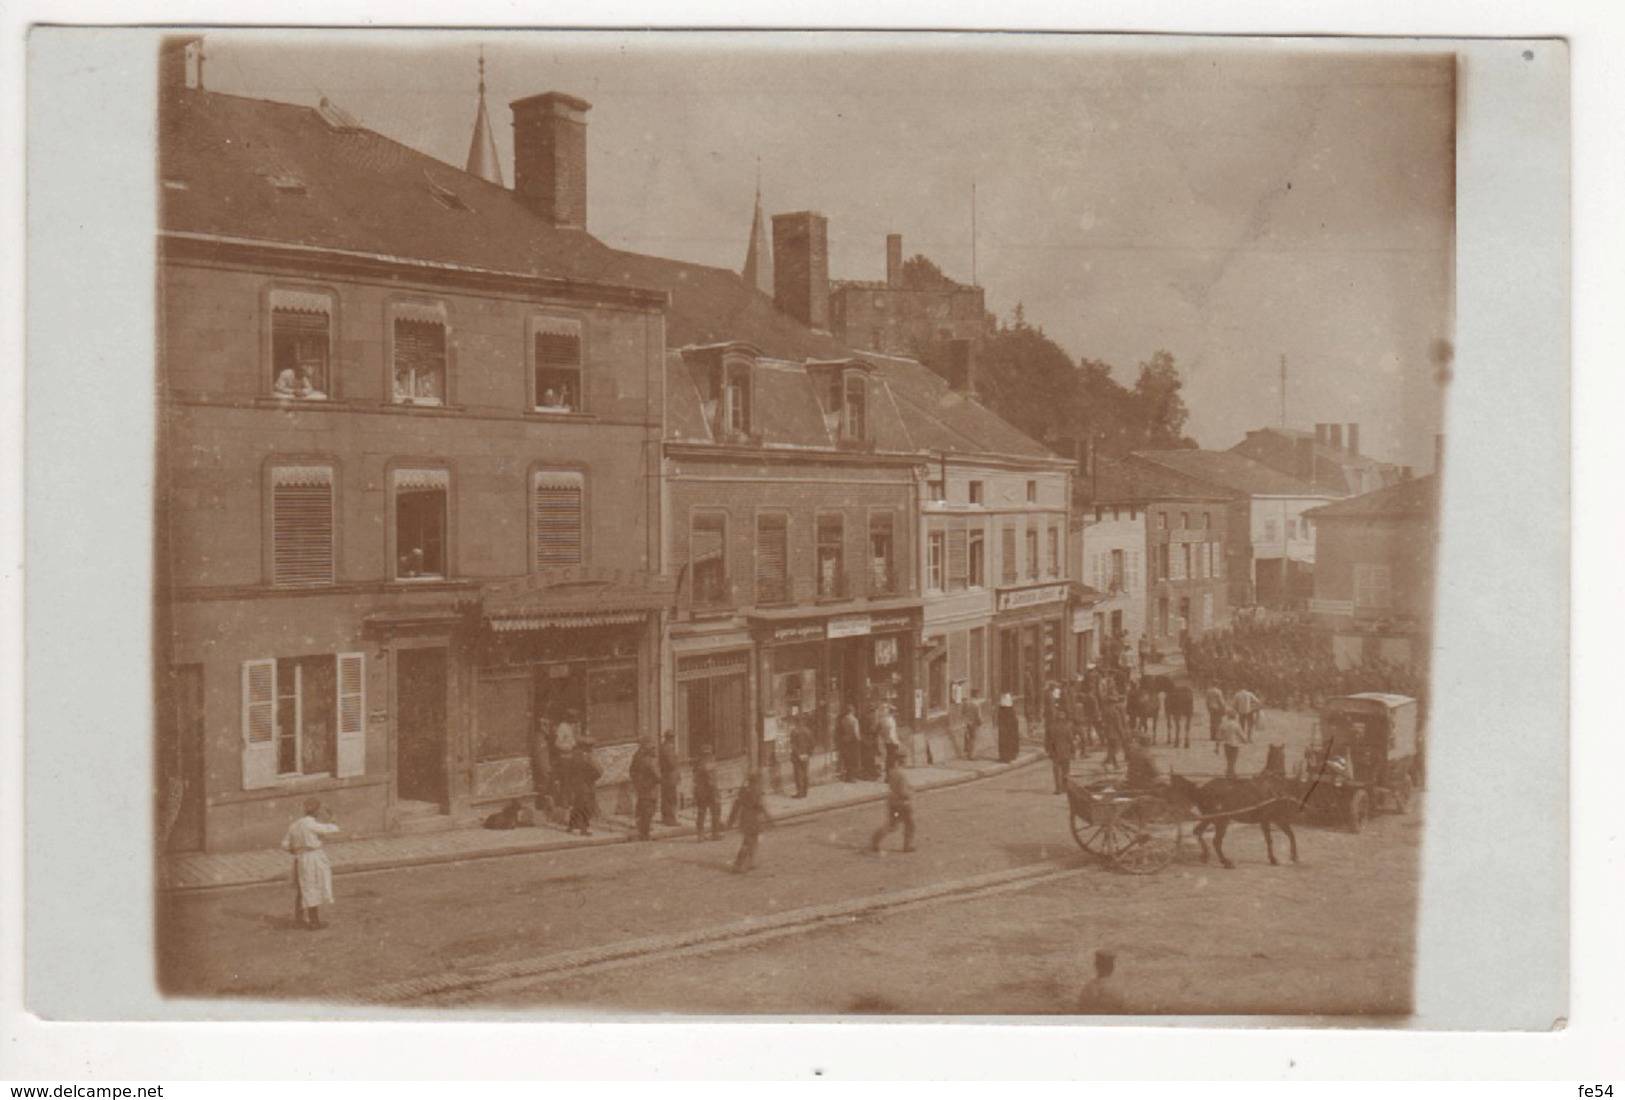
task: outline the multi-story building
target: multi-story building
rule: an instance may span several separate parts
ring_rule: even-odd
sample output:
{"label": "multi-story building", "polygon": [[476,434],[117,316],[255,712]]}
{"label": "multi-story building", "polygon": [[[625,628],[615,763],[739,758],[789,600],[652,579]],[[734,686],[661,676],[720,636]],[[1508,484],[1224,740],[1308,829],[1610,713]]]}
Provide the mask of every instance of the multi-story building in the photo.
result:
{"label": "multi-story building", "polygon": [[886,281],[839,280],[830,285],[829,330],[849,346],[875,352],[946,361],[948,344],[962,340],[979,346],[988,326],[982,287],[966,285],[931,271],[912,268],[904,262],[901,234],[889,234],[886,239]]}
{"label": "multi-story building", "polygon": [[1071,557],[1071,578],[1086,588],[1076,596],[1072,619],[1074,673],[1081,673],[1106,658],[1108,646],[1116,639],[1138,640],[1146,626],[1146,562],[1148,547],[1145,510],[1147,501],[1131,494],[1125,478],[1122,486],[1095,484],[1091,499],[1080,499],[1072,517],[1074,551]]}
{"label": "multi-story building", "polygon": [[1231,452],[1243,455],[1334,497],[1363,494],[1394,483],[1400,479],[1402,468],[1391,463],[1381,462],[1360,452],[1360,424],[1354,423],[1343,424],[1317,423],[1313,433],[1304,430],[1267,427],[1247,432],[1244,440],[1231,448]]}
{"label": "multi-story building", "polygon": [[962,374],[954,385],[914,360],[875,356],[914,448],[926,458],[918,518],[919,573],[925,598],[921,668],[915,710],[923,730],[932,737],[935,757],[952,755],[946,740],[958,721],[952,703],[967,698],[987,699],[1009,691],[1026,713],[1037,709],[1039,687],[1066,674],[1068,500],[1072,465],[999,418],[974,397],[974,378]]}
{"label": "multi-story building", "polygon": [[[1143,583],[1143,596],[1132,611],[1124,607],[1121,635],[1113,626],[1111,602],[1096,608],[1105,618],[1094,626],[1096,650],[1116,637],[1137,648],[1142,632],[1151,648],[1163,653],[1177,650],[1186,635],[1194,637],[1228,625],[1230,606],[1226,576],[1235,557],[1230,548],[1232,502],[1230,495],[1153,463],[1134,462],[1133,456],[1117,461],[1098,461],[1077,480],[1076,511],[1086,519],[1082,534],[1080,566],[1104,567],[1109,572],[1077,578],[1096,589],[1110,590],[1116,562],[1106,555],[1121,549],[1124,567],[1123,588],[1136,592]],[[1143,582],[1136,569],[1133,548],[1125,543],[1135,530],[1143,530],[1144,566]],[[1139,631],[1133,630],[1136,611],[1143,625]],[[1098,542],[1090,527],[1102,527]]]}
{"label": "multi-story building", "polygon": [[1308,607],[1315,620],[1331,633],[1335,658],[1344,667],[1372,659],[1407,662],[1423,658],[1428,651],[1433,610],[1438,528],[1438,478],[1428,475],[1314,509],[1308,516],[1317,524],[1318,555],[1314,595]]}
{"label": "multi-story building", "polygon": [[1155,468],[1220,494],[1229,502],[1229,603],[1237,607],[1257,604],[1279,608],[1302,607],[1312,593],[1315,544],[1312,521],[1304,519],[1304,513],[1331,500],[1334,496],[1233,451],[1176,450],[1136,451],[1125,459],[1130,465]]}
{"label": "multi-story building", "polygon": [[212,93],[186,83],[179,46],[168,50],[160,109],[159,368],[161,423],[157,506],[161,765],[185,795],[166,806],[173,845],[222,849],[273,843],[308,795],[321,795],[357,834],[385,830],[530,790],[529,747],[541,718],[569,719],[613,764],[639,736],[656,730],[661,617],[672,596],[661,562],[658,480],[665,291],[628,281],[622,257],[585,234],[585,178],[551,170],[570,157],[587,105],[555,94],[515,102],[516,180],[511,192],[359,127],[344,114]]}

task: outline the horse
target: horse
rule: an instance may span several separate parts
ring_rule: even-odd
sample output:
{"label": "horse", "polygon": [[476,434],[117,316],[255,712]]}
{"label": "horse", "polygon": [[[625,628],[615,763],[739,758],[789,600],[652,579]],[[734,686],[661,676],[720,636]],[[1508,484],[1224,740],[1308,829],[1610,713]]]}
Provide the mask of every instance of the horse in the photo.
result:
{"label": "horse", "polygon": [[1169,692],[1165,706],[1169,730],[1169,744],[1175,745],[1183,744],[1187,749],[1190,745],[1190,731],[1194,710],[1194,691],[1189,685],[1180,685]]}
{"label": "horse", "polygon": [[1179,815],[1186,816],[1193,805],[1202,819],[1192,831],[1201,846],[1204,863],[1209,860],[1209,848],[1204,834],[1211,824],[1214,830],[1213,849],[1225,869],[1234,869],[1234,863],[1223,853],[1222,844],[1230,824],[1258,824],[1262,828],[1271,865],[1279,865],[1273,846],[1272,825],[1281,828],[1289,838],[1292,862],[1298,862],[1296,839],[1291,823],[1297,816],[1299,807],[1284,778],[1284,747],[1270,744],[1264,771],[1251,779],[1218,778],[1199,785],[1186,777],[1170,775],[1169,801]]}
{"label": "horse", "polygon": [[1146,734],[1154,739],[1160,708],[1160,698],[1156,692],[1146,688],[1142,681],[1141,685],[1131,691],[1128,697],[1127,705],[1133,731]]}

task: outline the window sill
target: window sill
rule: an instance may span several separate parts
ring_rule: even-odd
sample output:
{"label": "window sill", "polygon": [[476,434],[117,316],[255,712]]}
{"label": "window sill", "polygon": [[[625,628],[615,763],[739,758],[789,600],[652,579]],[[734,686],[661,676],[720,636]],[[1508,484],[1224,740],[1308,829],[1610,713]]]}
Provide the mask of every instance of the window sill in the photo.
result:
{"label": "window sill", "polygon": [[448,583],[449,578],[443,575],[424,575],[415,577],[394,577],[392,583],[407,586],[422,586]]}
{"label": "window sill", "polygon": [[316,398],[275,395],[262,395],[254,398],[254,406],[261,408],[286,410],[302,409],[341,410],[350,407],[347,402],[331,397]]}
{"label": "window sill", "polygon": [[597,421],[597,417],[587,412],[562,408],[533,407],[522,411],[523,418],[550,421],[567,421],[590,422]]}
{"label": "window sill", "polygon": [[426,416],[462,414],[466,407],[443,403],[424,403],[392,400],[381,404],[381,408],[391,412],[412,415]]}
{"label": "window sill", "polygon": [[287,797],[303,792],[330,791],[385,786],[389,780],[387,775],[380,773],[334,779],[329,772],[319,776],[299,776],[279,777],[275,783],[267,786],[219,793],[205,798],[208,808]]}

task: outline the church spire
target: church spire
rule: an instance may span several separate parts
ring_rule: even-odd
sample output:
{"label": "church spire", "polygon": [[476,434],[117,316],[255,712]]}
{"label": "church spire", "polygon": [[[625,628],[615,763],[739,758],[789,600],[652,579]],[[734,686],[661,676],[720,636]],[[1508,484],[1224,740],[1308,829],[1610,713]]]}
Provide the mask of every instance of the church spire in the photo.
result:
{"label": "church spire", "polygon": [[477,114],[465,170],[499,186],[504,185],[495,142],[488,117],[485,94],[485,63],[481,46],[479,61],[479,97]]}
{"label": "church spire", "polygon": [[761,202],[760,165],[758,158],[757,181],[754,212],[747,254],[741,274],[743,280],[771,298],[774,294],[774,281],[771,250],[763,216]]}

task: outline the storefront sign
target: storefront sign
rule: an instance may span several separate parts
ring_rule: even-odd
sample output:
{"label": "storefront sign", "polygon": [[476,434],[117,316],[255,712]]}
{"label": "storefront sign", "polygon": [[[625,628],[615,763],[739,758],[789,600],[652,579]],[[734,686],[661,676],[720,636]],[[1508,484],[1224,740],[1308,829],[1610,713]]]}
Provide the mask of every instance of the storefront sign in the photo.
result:
{"label": "storefront sign", "polygon": [[892,630],[906,630],[911,628],[916,620],[913,614],[907,611],[876,614],[870,616],[871,630],[877,633]]}
{"label": "storefront sign", "polygon": [[1072,614],[1072,633],[1082,633],[1091,630],[1093,626],[1091,611],[1087,608],[1074,608]]}
{"label": "storefront sign", "polygon": [[814,622],[779,625],[774,628],[772,636],[773,641],[780,642],[810,640],[822,638],[824,634],[824,628],[822,624]]}
{"label": "storefront sign", "polygon": [[1003,611],[1061,601],[1065,599],[1067,590],[1066,585],[1050,585],[1041,587],[1000,593],[998,599],[998,610]]}
{"label": "storefront sign", "polygon": [[896,664],[898,659],[898,646],[896,638],[878,638],[874,644],[874,665],[883,667]]}
{"label": "storefront sign", "polygon": [[831,639],[868,635],[871,631],[871,618],[866,615],[856,615],[839,617],[830,619],[827,626],[827,637]]}

